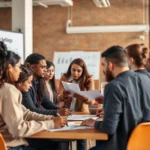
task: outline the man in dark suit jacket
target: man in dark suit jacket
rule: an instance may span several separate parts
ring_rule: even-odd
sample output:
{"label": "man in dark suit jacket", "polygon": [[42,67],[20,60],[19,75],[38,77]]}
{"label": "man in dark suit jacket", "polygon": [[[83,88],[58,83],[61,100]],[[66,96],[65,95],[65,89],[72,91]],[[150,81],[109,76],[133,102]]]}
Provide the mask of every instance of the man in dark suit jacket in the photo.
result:
{"label": "man in dark suit jacket", "polygon": [[22,104],[27,108],[34,112],[36,112],[40,114],[52,115],[57,116],[57,114],[64,116],[67,116],[71,114],[71,111],[68,109],[64,108],[60,108],[54,104],[53,104],[44,91],[44,84],[43,80],[44,74],[47,70],[46,67],[46,61],[44,56],[36,53],[33,53],[26,58],[25,63],[32,71],[33,73],[33,77],[32,86],[28,92],[22,92],[23,97]]}
{"label": "man in dark suit jacket", "polygon": [[142,122],[146,122],[150,121],[150,91],[149,93],[150,85],[150,79],[145,75],[130,71],[128,67],[128,60],[123,48],[119,46],[112,46],[102,53],[102,61],[103,71],[106,77],[106,81],[110,82],[106,86],[104,92],[104,116],[103,121],[96,121],[92,119],[89,119],[82,122],[83,125],[93,126],[101,132],[108,134],[108,141],[97,141],[96,147],[91,148],[91,150],[126,150],[128,140],[130,135],[133,130],[138,124]]}

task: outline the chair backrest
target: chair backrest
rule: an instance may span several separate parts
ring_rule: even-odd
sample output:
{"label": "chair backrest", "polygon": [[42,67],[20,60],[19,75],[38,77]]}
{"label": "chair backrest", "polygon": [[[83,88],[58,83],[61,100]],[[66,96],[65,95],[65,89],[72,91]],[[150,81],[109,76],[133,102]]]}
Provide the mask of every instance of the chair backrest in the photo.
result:
{"label": "chair backrest", "polygon": [[7,150],[7,148],[4,140],[1,134],[0,135],[0,150]]}
{"label": "chair backrest", "polygon": [[131,134],[131,135],[128,142],[127,149],[128,150],[150,150],[150,122],[146,122],[148,123],[142,123],[137,126],[133,131]]}

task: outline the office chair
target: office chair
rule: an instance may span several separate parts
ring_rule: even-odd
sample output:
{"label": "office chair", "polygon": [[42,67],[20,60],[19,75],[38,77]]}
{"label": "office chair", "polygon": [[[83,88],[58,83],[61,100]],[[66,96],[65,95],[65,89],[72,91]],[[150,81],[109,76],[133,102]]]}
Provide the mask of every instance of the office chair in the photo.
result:
{"label": "office chair", "polygon": [[7,148],[4,140],[1,134],[0,135],[0,150],[7,150]]}
{"label": "office chair", "polygon": [[127,145],[127,150],[150,150],[150,122],[145,122],[147,123],[142,123],[137,126],[133,131],[134,132],[132,132]]}

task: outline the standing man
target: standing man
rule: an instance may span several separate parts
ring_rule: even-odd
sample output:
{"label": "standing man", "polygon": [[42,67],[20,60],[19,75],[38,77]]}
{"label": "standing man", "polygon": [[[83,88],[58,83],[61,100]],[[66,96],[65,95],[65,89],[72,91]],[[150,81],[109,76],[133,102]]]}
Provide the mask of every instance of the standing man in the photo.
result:
{"label": "standing man", "polygon": [[97,141],[96,146],[90,149],[93,150],[126,150],[128,139],[130,135],[133,130],[139,123],[143,122],[150,121],[150,91],[149,93],[150,85],[150,80],[147,76],[130,71],[128,67],[128,61],[127,56],[123,48],[119,46],[112,46],[102,53],[102,61],[103,71],[106,77],[107,81],[111,81],[105,86],[104,97],[104,116],[103,121],[97,121],[90,119],[83,121],[82,124],[83,125],[93,126],[101,132],[108,134],[108,141]]}

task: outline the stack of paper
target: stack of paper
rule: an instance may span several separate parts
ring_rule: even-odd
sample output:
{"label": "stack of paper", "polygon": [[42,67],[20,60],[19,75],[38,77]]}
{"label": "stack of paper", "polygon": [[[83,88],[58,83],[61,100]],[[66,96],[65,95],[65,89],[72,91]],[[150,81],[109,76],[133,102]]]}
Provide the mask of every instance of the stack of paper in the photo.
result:
{"label": "stack of paper", "polygon": [[76,121],[74,120],[81,121],[91,118],[95,120],[99,118],[98,117],[94,115],[70,115],[72,116],[68,116],[67,119],[69,121],[73,120]]}

